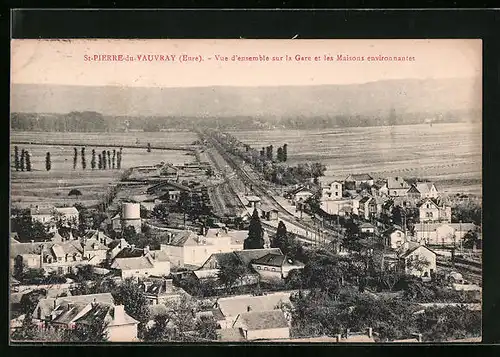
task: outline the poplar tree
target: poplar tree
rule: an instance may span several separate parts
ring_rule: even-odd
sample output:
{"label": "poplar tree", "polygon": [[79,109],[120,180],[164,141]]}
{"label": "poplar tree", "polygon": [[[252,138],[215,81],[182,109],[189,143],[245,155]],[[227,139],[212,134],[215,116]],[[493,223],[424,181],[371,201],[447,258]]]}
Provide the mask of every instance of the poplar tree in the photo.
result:
{"label": "poplar tree", "polygon": [[25,165],[25,151],[23,148],[21,152],[20,163],[20,167],[21,171],[24,171]]}
{"label": "poplar tree", "polygon": [[51,159],[50,152],[48,152],[46,153],[45,166],[47,171],[50,171],[51,169]]}
{"label": "poplar tree", "polygon": [[244,242],[244,249],[264,249],[264,232],[262,226],[257,209],[254,209],[252,216],[249,223],[249,232],[247,237]]}
{"label": "poplar tree", "polygon": [[96,154],[95,149],[92,149],[92,150],[91,167],[93,171],[96,167]]}
{"label": "poplar tree", "polygon": [[15,168],[16,171],[19,171],[20,166],[19,159],[19,151],[18,146],[15,146],[14,149]]}

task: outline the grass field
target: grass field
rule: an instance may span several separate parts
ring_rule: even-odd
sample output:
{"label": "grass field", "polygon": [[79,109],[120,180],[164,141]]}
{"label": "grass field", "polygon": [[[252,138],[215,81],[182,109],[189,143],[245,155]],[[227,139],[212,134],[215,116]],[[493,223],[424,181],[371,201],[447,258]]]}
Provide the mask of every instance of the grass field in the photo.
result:
{"label": "grass field", "polygon": [[375,177],[397,176],[426,178],[435,181],[441,191],[448,192],[467,192],[480,194],[481,188],[482,148],[481,125],[465,123],[455,123],[451,124],[413,125],[386,127],[339,128],[326,131],[300,131],[294,130],[260,131],[240,131],[231,133],[235,137],[257,149],[272,144],[276,153],[277,147],[288,143],[288,160],[290,164],[303,163],[310,161],[320,161],[327,165],[326,180],[343,179],[351,173],[369,173]]}
{"label": "grass field", "polygon": [[[82,170],[80,151],[81,147],[78,147],[78,155],[77,168],[73,170],[73,147],[69,146],[39,145],[18,145],[20,152],[23,148],[31,153],[32,172],[16,172],[14,168],[14,148],[11,144],[11,201],[14,206],[25,207],[34,204],[59,204],[71,205],[77,202],[87,205],[96,204],[109,188],[119,180],[124,170],[131,167],[145,165],[157,164],[162,161],[177,164],[194,161],[195,157],[186,151],[180,151],[152,150],[151,154],[144,149],[123,148],[122,169],[91,170],[91,153],[93,148],[98,153],[107,148],[101,145],[105,143],[115,144],[125,143],[132,138],[123,132],[125,138],[121,138],[115,133],[110,135],[106,134],[85,133],[76,135],[72,133],[67,137],[59,137],[62,133],[47,133],[17,132],[12,134],[11,140],[25,141],[34,140],[38,141],[86,142],[86,170]],[[192,143],[197,137],[191,133],[181,132],[177,134],[168,132],[169,133],[153,133],[164,135],[169,144],[182,146]],[[45,158],[46,152],[51,152],[52,167],[50,171],[45,170]],[[82,196],[77,197],[69,197],[67,193],[74,188],[80,189]],[[156,137],[157,144],[161,142],[161,137]],[[154,141],[150,140],[153,146]]]}

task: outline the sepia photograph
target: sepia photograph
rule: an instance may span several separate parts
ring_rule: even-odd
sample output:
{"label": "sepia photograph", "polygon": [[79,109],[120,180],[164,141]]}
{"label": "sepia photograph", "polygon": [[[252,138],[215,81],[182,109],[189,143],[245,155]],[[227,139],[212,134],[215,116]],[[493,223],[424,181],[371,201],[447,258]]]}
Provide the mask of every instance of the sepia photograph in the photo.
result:
{"label": "sepia photograph", "polygon": [[251,343],[274,344],[318,343],[413,344],[482,342],[482,41],[477,39],[295,40],[108,39],[11,40],[9,306],[10,344],[187,343]]}

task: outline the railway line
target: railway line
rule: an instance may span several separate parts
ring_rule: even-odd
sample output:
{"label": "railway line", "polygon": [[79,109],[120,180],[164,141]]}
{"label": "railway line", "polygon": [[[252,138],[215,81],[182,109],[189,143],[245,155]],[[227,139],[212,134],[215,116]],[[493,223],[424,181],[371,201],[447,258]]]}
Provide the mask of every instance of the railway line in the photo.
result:
{"label": "railway line", "polygon": [[[281,213],[281,219],[286,222],[314,234],[318,231],[318,227],[309,225],[299,221],[296,217],[281,206],[269,191],[263,184],[261,179],[254,173],[245,169],[241,164],[236,162],[217,140],[207,135],[199,133],[200,137],[208,141],[216,150],[222,159],[217,163],[220,168],[224,165],[220,161],[224,160],[225,164],[232,168],[244,185],[251,188],[254,193],[261,198],[261,200]],[[335,230],[322,228],[320,230],[325,232],[324,236],[321,240],[333,240],[341,238],[341,234]],[[309,238],[302,238],[302,239],[314,244],[317,240]],[[236,195],[236,191],[233,187],[234,194]]]}

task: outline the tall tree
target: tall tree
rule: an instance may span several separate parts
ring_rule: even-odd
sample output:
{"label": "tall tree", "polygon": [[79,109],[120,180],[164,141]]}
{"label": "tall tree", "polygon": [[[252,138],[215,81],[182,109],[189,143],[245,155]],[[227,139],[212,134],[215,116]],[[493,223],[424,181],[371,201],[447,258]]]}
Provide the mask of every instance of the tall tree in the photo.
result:
{"label": "tall tree", "polygon": [[121,147],[117,154],[117,169],[121,169],[122,153],[122,149]]}
{"label": "tall tree", "polygon": [[91,166],[91,167],[93,171],[96,167],[96,154],[95,149],[92,149]]}
{"label": "tall tree", "polygon": [[133,318],[140,322],[139,329],[142,330],[145,328],[145,324],[149,321],[150,313],[149,304],[140,285],[134,282],[133,278],[126,278],[119,287],[117,292],[114,294],[115,304],[124,304],[125,312]]}
{"label": "tall tree", "polygon": [[14,149],[15,168],[16,171],[19,171],[20,166],[19,159],[19,151],[18,146],[15,146]]}
{"label": "tall tree", "polygon": [[180,210],[183,214],[183,220],[184,228],[186,225],[186,217],[189,213],[192,206],[192,202],[190,193],[186,191],[181,191],[180,195],[179,196],[178,206]]}
{"label": "tall tree", "polygon": [[283,158],[283,151],[282,147],[278,147],[277,152],[277,161],[280,162],[284,161]]}
{"label": "tall tree", "polygon": [[45,166],[47,171],[50,171],[51,169],[51,159],[50,152],[48,152],[46,153]]}
{"label": "tall tree", "polygon": [[150,153],[151,151],[151,145],[149,142],[147,145],[147,152]]}
{"label": "tall tree", "polygon": [[27,171],[31,171],[32,168],[31,163],[31,157],[29,151],[26,150],[25,153],[26,170]]}
{"label": "tall tree", "polygon": [[25,167],[25,151],[23,148],[21,152],[20,163],[20,170],[23,171],[24,171]]}
{"label": "tall tree", "polygon": [[73,169],[76,169],[77,165],[78,153],[78,151],[76,147],[74,147],[74,151],[73,164]]}
{"label": "tall tree", "polygon": [[287,160],[287,149],[288,145],[285,143],[283,146],[283,162],[286,162]]}
{"label": "tall tree", "polygon": [[249,223],[249,232],[247,237],[244,242],[244,249],[264,249],[264,238],[263,240],[264,233],[257,209],[254,209],[252,216]]}
{"label": "tall tree", "polygon": [[81,155],[82,169],[85,170],[86,168],[86,164],[85,151],[85,147],[82,147],[81,150]]}
{"label": "tall tree", "polygon": [[111,152],[109,149],[107,152],[108,165],[108,169],[111,169]]}
{"label": "tall tree", "polygon": [[112,168],[115,169],[116,155],[116,149],[113,149],[112,162]]}
{"label": "tall tree", "polygon": [[271,245],[270,243],[271,248],[280,248],[280,249],[284,254],[288,254],[291,249],[291,245],[289,240],[289,236],[287,230],[287,229],[283,221],[280,220],[277,229],[275,236],[271,239]]}
{"label": "tall tree", "polygon": [[102,154],[98,154],[98,169],[103,169],[103,165]]}
{"label": "tall tree", "polygon": [[106,150],[103,150],[102,153],[102,165],[103,169],[106,169],[107,167],[106,152]]}

